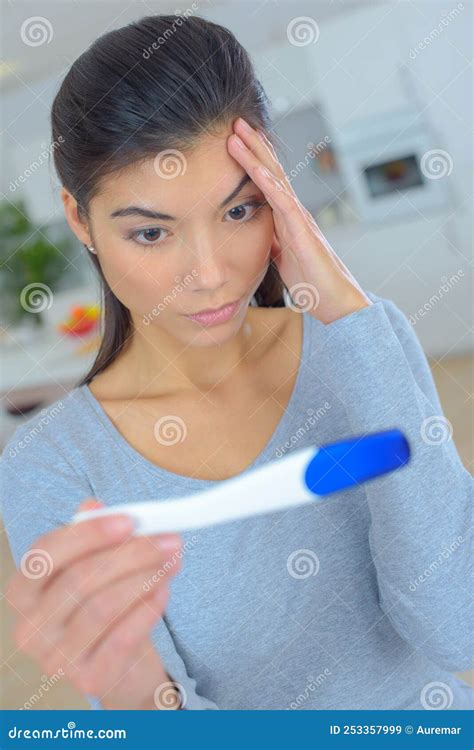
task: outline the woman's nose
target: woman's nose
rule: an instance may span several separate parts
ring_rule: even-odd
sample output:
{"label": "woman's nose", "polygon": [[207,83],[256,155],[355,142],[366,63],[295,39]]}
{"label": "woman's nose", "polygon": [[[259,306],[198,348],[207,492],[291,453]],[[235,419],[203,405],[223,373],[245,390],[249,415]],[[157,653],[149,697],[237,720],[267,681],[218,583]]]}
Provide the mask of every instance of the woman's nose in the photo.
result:
{"label": "woman's nose", "polygon": [[191,259],[192,271],[196,287],[210,289],[218,288],[225,282],[226,278],[224,254],[219,248],[201,248],[194,253]]}

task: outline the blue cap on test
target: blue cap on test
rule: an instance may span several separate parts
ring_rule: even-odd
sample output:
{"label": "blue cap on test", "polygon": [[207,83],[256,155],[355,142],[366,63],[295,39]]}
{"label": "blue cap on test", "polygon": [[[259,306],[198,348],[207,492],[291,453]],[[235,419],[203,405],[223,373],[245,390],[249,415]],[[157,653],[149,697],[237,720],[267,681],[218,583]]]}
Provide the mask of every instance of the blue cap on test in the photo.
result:
{"label": "blue cap on test", "polygon": [[397,429],[390,430],[363,435],[322,446],[307,466],[304,479],[308,489],[318,495],[323,495],[358,484],[399,468],[408,463],[410,456],[410,450],[408,442],[404,435]]}

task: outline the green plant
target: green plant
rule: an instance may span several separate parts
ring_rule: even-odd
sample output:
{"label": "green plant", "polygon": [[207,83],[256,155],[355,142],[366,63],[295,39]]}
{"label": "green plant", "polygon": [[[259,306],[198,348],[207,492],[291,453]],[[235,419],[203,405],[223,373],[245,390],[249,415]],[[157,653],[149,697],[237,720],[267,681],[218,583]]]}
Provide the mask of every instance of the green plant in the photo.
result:
{"label": "green plant", "polygon": [[[48,300],[44,300],[45,290],[55,291],[69,264],[67,255],[72,245],[71,239],[66,236],[53,242],[47,228],[36,226],[29,217],[27,209],[23,200],[19,200],[14,203],[4,201],[0,203],[0,288],[5,306],[5,315],[13,323],[27,316],[39,324],[43,323],[42,314],[45,305],[49,305]],[[43,303],[39,305],[34,302],[35,288],[37,296],[43,296]],[[29,296],[31,303],[27,301]]]}

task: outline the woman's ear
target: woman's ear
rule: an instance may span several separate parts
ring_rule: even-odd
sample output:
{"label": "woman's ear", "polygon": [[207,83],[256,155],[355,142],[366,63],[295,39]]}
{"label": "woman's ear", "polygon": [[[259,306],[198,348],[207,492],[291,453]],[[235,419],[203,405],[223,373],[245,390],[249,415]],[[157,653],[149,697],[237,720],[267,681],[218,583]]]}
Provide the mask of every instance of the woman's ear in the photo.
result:
{"label": "woman's ear", "polygon": [[67,189],[63,187],[60,192],[61,199],[64,206],[65,216],[69,226],[81,243],[87,245],[91,245],[91,238],[87,227],[79,215],[78,204],[75,198]]}

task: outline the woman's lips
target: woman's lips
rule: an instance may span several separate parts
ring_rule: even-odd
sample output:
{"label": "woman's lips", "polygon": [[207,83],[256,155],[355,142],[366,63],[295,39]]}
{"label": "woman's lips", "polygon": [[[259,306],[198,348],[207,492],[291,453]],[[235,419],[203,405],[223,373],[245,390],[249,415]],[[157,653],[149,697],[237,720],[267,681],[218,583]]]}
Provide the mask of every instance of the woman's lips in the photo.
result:
{"label": "woman's lips", "polygon": [[215,311],[209,312],[204,312],[191,315],[186,315],[189,319],[193,320],[202,325],[207,326],[211,326],[224,323],[231,319],[236,313],[241,303],[242,297],[237,300]]}

